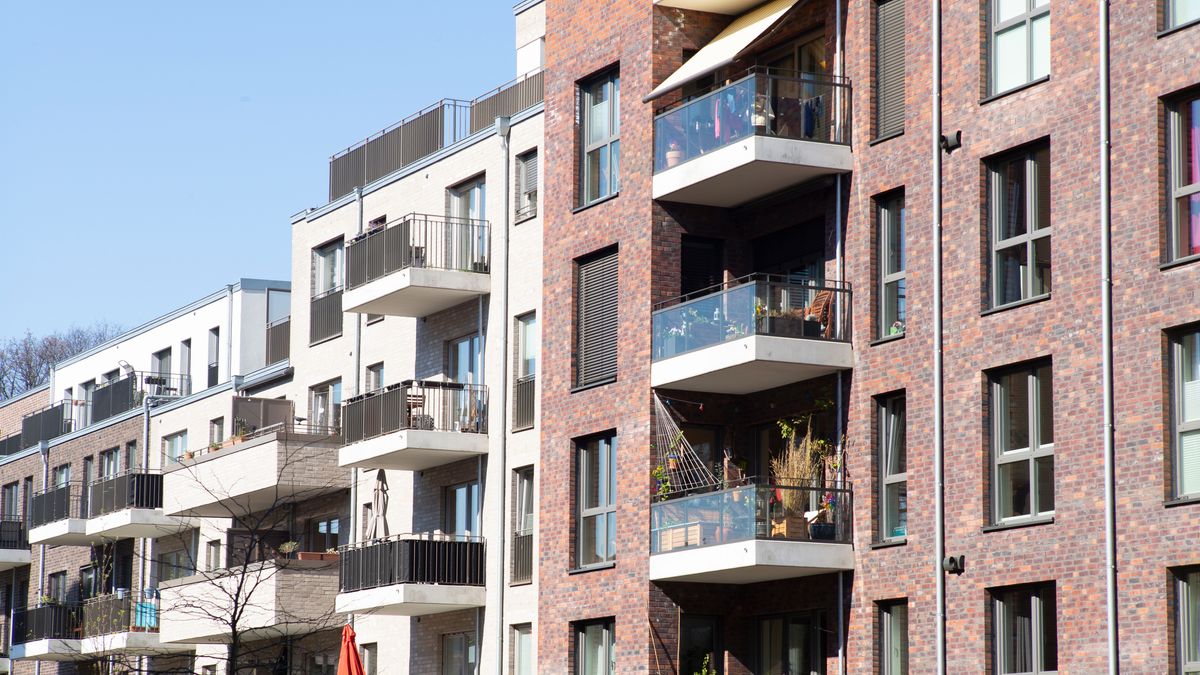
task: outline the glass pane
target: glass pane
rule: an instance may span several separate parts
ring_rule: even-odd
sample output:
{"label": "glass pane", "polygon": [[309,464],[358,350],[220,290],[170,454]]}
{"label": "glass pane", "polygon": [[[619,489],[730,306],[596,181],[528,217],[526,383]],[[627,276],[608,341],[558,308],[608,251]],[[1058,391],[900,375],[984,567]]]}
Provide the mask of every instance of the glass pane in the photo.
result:
{"label": "glass pane", "polygon": [[1001,464],[998,473],[998,503],[1000,519],[1030,515],[1030,469],[1028,461],[1017,461]]}
{"label": "glass pane", "polygon": [[1032,619],[1030,598],[1028,591],[1009,591],[1001,594],[999,615],[1000,661],[1000,670],[1002,674],[1031,672],[1033,670]]}
{"label": "glass pane", "polygon": [[907,533],[906,483],[900,483],[885,485],[885,521],[883,534],[885,538],[894,538],[905,537]]}
{"label": "glass pane", "polygon": [[1180,258],[1200,254],[1200,192],[1176,199],[1176,210],[1175,257]]}
{"label": "glass pane", "polygon": [[996,22],[1001,23],[1020,15],[1026,11],[1028,0],[996,0]]}
{"label": "glass pane", "polygon": [[784,660],[784,621],[780,619],[770,619],[760,621],[760,627],[759,672],[763,675],[786,675]]}
{"label": "glass pane", "polygon": [[531,626],[522,626],[515,629],[515,675],[533,675],[533,660]]}
{"label": "glass pane", "polygon": [[1032,153],[1032,169],[1034,173],[1034,187],[1036,191],[1032,196],[1035,201],[1033,210],[1035,221],[1032,225],[1034,230],[1050,227],[1051,223],[1050,213],[1051,205],[1051,179],[1050,150],[1048,146],[1043,146]]}
{"label": "glass pane", "polygon": [[809,626],[806,622],[788,621],[787,640],[787,668],[786,673],[801,673],[808,669],[811,659],[808,642]]}
{"label": "glass pane", "polygon": [[1195,494],[1200,493],[1200,431],[1190,431],[1179,435],[1178,439],[1179,487],[1180,494]]}
{"label": "glass pane", "polygon": [[[1179,175],[1181,179],[1177,181],[1177,186],[1200,183],[1200,98],[1185,102],[1179,107],[1180,127],[1180,134]],[[1193,0],[1197,8],[1196,13],[1200,16],[1200,0]]]}
{"label": "glass pane", "polygon": [[1031,287],[1030,298],[1046,294],[1051,292],[1051,238],[1047,236],[1035,240],[1033,244],[1033,276],[1031,280]]}
{"label": "glass pane", "polygon": [[613,100],[612,105],[612,135],[615,136],[620,134],[620,80],[617,76],[612,81],[611,91]]}
{"label": "glass pane", "polygon": [[1026,297],[1025,291],[1026,245],[1022,244],[997,251],[995,268],[996,280],[996,304],[1001,305],[1018,301]]}
{"label": "glass pane", "polygon": [[701,672],[707,658],[710,671],[716,668],[716,619],[709,617],[684,616],[680,620],[680,667],[679,672],[690,674]]}
{"label": "glass pane", "polygon": [[1193,421],[1200,420],[1200,331],[1184,335],[1180,340],[1180,361],[1179,366],[1180,374],[1182,421]]}
{"label": "glass pane", "polygon": [[609,194],[608,165],[608,146],[604,146],[588,153],[586,157],[585,175],[587,176],[586,195],[586,201],[593,201]]}
{"label": "glass pane", "polygon": [[884,672],[888,675],[908,675],[908,627],[907,604],[899,603],[888,608],[887,612],[888,624],[888,652],[885,656],[886,662],[886,668]]}
{"label": "glass pane", "polygon": [[1038,502],[1037,507],[1039,513],[1053,511],[1055,507],[1054,496],[1054,457],[1040,457],[1035,460],[1038,488]]}
{"label": "glass pane", "polygon": [[1030,80],[1035,80],[1050,74],[1050,14],[1047,13],[1031,21],[1031,47]]}
{"label": "glass pane", "polygon": [[1045,445],[1052,444],[1054,439],[1053,430],[1053,379],[1051,367],[1048,365],[1039,367],[1036,372],[1038,390],[1039,420],[1040,444]]}
{"label": "glass pane", "polygon": [[992,58],[993,62],[993,93],[999,93],[1023,84],[1028,81],[1027,29],[1025,24],[1021,23],[996,34],[994,38]]}
{"label": "glass pane", "polygon": [[1000,376],[1000,431],[999,448],[1003,451],[1019,450],[1030,447],[1028,373],[1024,370]]}
{"label": "glass pane", "polygon": [[581,451],[580,472],[581,508],[586,509],[597,508],[600,504],[600,487],[598,483],[601,475],[601,461],[598,442],[592,441],[586,444]]}
{"label": "glass pane", "polygon": [[1026,162],[1025,156],[1002,162],[997,169],[999,184],[998,196],[999,202],[995,211],[999,221],[995,227],[997,243],[1012,237],[1024,234],[1028,231],[1026,220],[1027,213],[1026,202],[1028,197]]}
{"label": "glass pane", "polygon": [[580,660],[580,675],[607,675],[607,648],[606,639],[607,633],[606,626],[602,624],[594,624],[585,627],[581,637]]}
{"label": "glass pane", "polygon": [[1169,0],[1170,6],[1170,23],[1168,27],[1178,26],[1196,20],[1200,20],[1200,0]]}
{"label": "glass pane", "polygon": [[611,149],[611,177],[612,193],[620,191],[620,177],[619,173],[620,151],[620,141],[616,140],[610,145]]}
{"label": "glass pane", "polygon": [[885,274],[892,274],[903,270],[905,265],[904,232],[904,212],[903,200],[896,200],[885,210],[886,226],[885,238],[887,243],[887,249],[885,253]]}
{"label": "glass pane", "polygon": [[1041,604],[1041,658],[1040,671],[1057,671],[1057,620],[1055,591],[1051,588],[1046,588],[1039,593]]}
{"label": "glass pane", "polygon": [[897,335],[905,332],[906,324],[906,279],[900,280],[886,284],[884,291],[884,311],[883,324],[885,328],[884,335]]}
{"label": "glass pane", "polygon": [[588,127],[587,142],[590,146],[601,142],[608,138],[609,130],[609,113],[610,109],[609,96],[609,83],[605,78],[591,85],[587,95],[589,106],[587,121]]}
{"label": "glass pane", "polygon": [[597,551],[597,517],[595,516],[581,518],[580,529],[580,548],[578,566],[584,566],[594,564],[601,561]]}

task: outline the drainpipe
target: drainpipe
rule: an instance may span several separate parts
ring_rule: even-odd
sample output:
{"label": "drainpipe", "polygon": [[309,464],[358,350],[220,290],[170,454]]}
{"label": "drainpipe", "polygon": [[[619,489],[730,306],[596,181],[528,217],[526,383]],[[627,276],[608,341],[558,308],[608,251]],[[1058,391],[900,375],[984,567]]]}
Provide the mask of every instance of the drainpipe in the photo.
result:
{"label": "drainpipe", "polygon": [[[226,348],[227,374],[231,379],[234,372],[233,365],[233,329],[234,323],[233,300],[233,283],[227,286],[227,315]],[[220,380],[219,375],[219,364],[218,367],[218,380]]]}
{"label": "drainpipe", "polygon": [[933,464],[935,488],[934,503],[935,509],[934,566],[936,586],[936,674],[946,674],[946,628],[945,573],[941,565],[945,555],[944,472],[944,413],[942,293],[942,207],[941,194],[942,172],[940,139],[941,135],[941,0],[931,0],[931,150],[932,299],[933,377]]}
{"label": "drainpipe", "polygon": [[[841,175],[836,175],[835,180],[835,250],[838,283],[845,282],[845,265],[843,253],[842,200],[843,180]],[[839,571],[837,581],[837,605],[838,671],[839,675],[846,675],[847,662],[845,656],[845,621],[844,572]],[[843,25],[843,13],[842,0],[836,0],[835,5],[835,74],[840,79],[844,72]],[[838,452],[840,457],[843,449],[843,374],[839,371],[837,375],[836,388],[836,420]],[[843,307],[847,296],[843,295],[841,302],[837,303],[836,320],[839,326],[843,326],[843,317],[848,308]],[[840,86],[835,88],[839,114],[845,104],[845,94]],[[844,488],[844,459],[839,463],[838,474],[838,485]],[[839,127],[841,134],[847,134],[849,130],[841,127],[845,124],[845,119],[839,119]]]}
{"label": "drainpipe", "polygon": [[[498,652],[496,660],[496,675],[504,675],[504,665],[507,661],[504,651],[506,629],[504,611],[507,586],[504,582],[506,569],[507,535],[508,530],[503,515],[508,512],[506,507],[508,481],[506,472],[507,420],[507,391],[509,380],[508,366],[510,362],[506,355],[500,359],[501,376],[499,386],[495,391],[497,402],[496,409],[502,412],[498,425],[498,460],[500,468],[500,482],[499,486],[501,506],[500,513],[500,543],[498,555],[500,572],[499,595],[496,612],[499,620],[497,634]],[[500,294],[499,292],[500,340],[501,348],[507,353],[509,322],[508,318],[509,268],[509,238],[511,162],[510,131],[510,117],[497,117],[496,130],[502,142],[504,163],[504,212],[500,220],[503,257]]]}
{"label": "drainpipe", "polygon": [[[361,357],[363,318],[361,314],[356,313],[355,317],[354,378],[354,392],[356,396],[361,394],[361,380],[362,376]],[[349,539],[353,539],[360,530],[358,524],[358,471],[357,467],[350,467],[350,500],[349,519],[351,531]],[[364,208],[362,186],[355,187],[355,199],[358,209],[358,224],[357,231],[360,236],[364,231]],[[355,623],[355,613],[347,613],[348,624],[353,627]]]}
{"label": "drainpipe", "polygon": [[1108,656],[1108,673],[1115,675],[1119,672],[1119,640],[1118,628],[1115,489],[1115,454],[1112,281],[1110,190],[1111,186],[1110,163],[1111,144],[1110,113],[1110,62],[1107,0],[1100,0],[1098,4],[1099,80],[1100,137],[1099,142],[1100,186],[1100,212],[1102,335],[1104,434],[1104,466],[1106,593]]}

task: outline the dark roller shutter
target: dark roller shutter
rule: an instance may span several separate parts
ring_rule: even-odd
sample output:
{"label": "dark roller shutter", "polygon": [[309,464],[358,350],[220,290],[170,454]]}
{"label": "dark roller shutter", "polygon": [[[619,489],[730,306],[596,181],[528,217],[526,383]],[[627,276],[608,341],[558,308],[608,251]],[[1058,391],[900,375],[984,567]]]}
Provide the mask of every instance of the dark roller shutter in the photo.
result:
{"label": "dark roller shutter", "polygon": [[584,386],[614,380],[617,372],[618,310],[618,255],[616,249],[579,262],[577,270],[576,322],[576,386]]}
{"label": "dark roller shutter", "polygon": [[875,137],[880,138],[903,132],[905,106],[904,23],[905,0],[880,0],[876,5],[876,53],[875,86],[876,103],[875,112]]}

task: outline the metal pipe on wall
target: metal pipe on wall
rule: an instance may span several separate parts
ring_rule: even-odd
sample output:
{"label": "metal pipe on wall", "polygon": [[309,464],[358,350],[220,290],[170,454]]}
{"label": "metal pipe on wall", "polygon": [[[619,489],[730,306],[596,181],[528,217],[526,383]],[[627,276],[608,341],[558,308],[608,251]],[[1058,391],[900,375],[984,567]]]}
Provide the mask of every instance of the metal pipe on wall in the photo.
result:
{"label": "metal pipe on wall", "polygon": [[[497,117],[496,129],[502,143],[504,163],[504,215],[500,218],[503,259],[499,315],[501,319],[500,335],[502,348],[506,348],[509,328],[508,312],[509,274],[509,222],[511,205],[509,184],[511,179],[510,117]],[[498,424],[494,422],[489,426],[489,433],[498,433],[498,449],[501,481],[499,486],[501,507],[500,514],[508,513],[507,504],[506,454],[507,444],[507,389],[510,379],[507,371],[510,359],[501,358],[501,379],[500,386],[491,390],[497,398],[496,409],[501,411],[502,417]],[[507,585],[504,581],[507,547],[507,537],[502,537],[498,555],[501,581],[498,585],[500,589],[497,610],[499,630],[497,631],[498,651],[496,662],[496,675],[504,675],[504,665],[509,660],[504,657],[505,633],[504,607]],[[505,527],[502,515],[501,531],[505,536],[513,529]],[[495,238],[495,228],[491,234]]]}
{"label": "metal pipe on wall", "polygon": [[[350,511],[349,516],[350,532],[349,539],[353,540],[359,530],[358,521],[358,467],[350,467]],[[361,314],[356,313],[355,347],[354,348],[355,360],[354,391],[356,396],[361,394],[361,355],[363,318]],[[364,231],[364,206],[362,198],[362,187],[355,187],[355,198],[358,208],[358,234],[361,235]],[[355,621],[355,613],[348,613],[347,618],[348,624],[353,628]]]}
{"label": "metal pipe on wall", "polygon": [[935,517],[934,568],[936,584],[936,674],[946,674],[946,604],[945,573],[942,566],[945,553],[944,472],[944,383],[942,303],[942,212],[941,189],[942,178],[941,137],[942,130],[941,103],[941,0],[931,0],[931,159],[932,309],[931,326],[933,345],[933,456]]}

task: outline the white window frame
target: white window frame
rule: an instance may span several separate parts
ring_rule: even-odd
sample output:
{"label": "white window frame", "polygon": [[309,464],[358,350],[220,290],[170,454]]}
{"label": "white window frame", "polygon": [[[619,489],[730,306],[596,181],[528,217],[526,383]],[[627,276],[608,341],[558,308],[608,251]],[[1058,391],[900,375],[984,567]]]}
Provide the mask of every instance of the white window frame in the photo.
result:
{"label": "white window frame", "polygon": [[[908,675],[909,622],[907,599],[878,602],[879,630],[879,675]],[[898,620],[903,622],[902,638],[903,644],[897,644],[896,637]],[[894,666],[895,656],[899,656],[899,666]]]}
{"label": "white window frame", "polygon": [[341,238],[311,249],[313,261],[312,296],[315,297],[341,289],[344,283],[344,243]]}
{"label": "white window frame", "polygon": [[[1193,420],[1185,419],[1185,392],[1186,382],[1184,378],[1185,356],[1185,342],[1190,341],[1195,354],[1196,367],[1200,367],[1200,327],[1176,334],[1171,341],[1170,355],[1172,390],[1171,421],[1174,478],[1173,482],[1175,497],[1184,497],[1200,494],[1200,489],[1186,492],[1184,483],[1183,450],[1183,439],[1186,434],[1195,433],[1200,434],[1200,414]],[[1200,388],[1200,372],[1192,381]]]}
{"label": "white window frame", "polygon": [[[575,658],[575,675],[614,675],[616,671],[616,655],[615,622],[610,618],[605,620],[581,622],[574,624],[576,660]],[[593,664],[587,657],[590,651],[586,649],[586,641],[589,628],[599,628],[601,632],[600,637],[603,652],[600,657],[601,663]]]}
{"label": "white window frame", "polygon": [[[1200,609],[1194,615],[1191,608],[1200,606],[1200,569],[1194,568],[1175,570],[1176,632],[1175,630],[1177,671],[1181,675],[1200,675],[1200,648],[1192,655],[1187,654],[1186,646],[1192,633],[1200,633],[1196,625],[1200,620]],[[1191,576],[1195,577],[1192,584],[1188,584]]]}
{"label": "white window frame", "polygon": [[537,164],[539,157],[537,149],[533,149],[516,156],[516,208],[514,216],[514,222],[519,222],[536,217],[538,212],[538,198],[539,188],[537,178],[532,183],[529,179],[530,161],[534,162],[540,180],[540,165]]}

